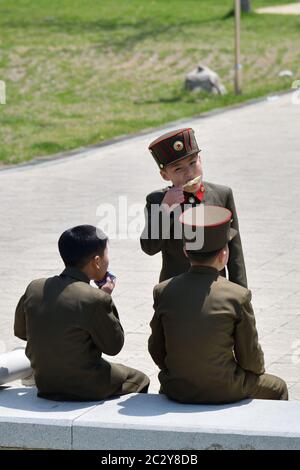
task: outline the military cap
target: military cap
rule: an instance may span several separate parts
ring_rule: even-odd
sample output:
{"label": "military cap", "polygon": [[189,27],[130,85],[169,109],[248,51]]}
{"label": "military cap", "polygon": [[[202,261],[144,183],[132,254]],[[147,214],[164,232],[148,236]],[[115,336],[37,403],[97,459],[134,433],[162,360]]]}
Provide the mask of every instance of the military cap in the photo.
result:
{"label": "military cap", "polygon": [[166,166],[174,162],[182,159],[196,153],[200,152],[195,137],[194,132],[192,128],[184,128],[166,133],[159,137],[149,144],[149,149],[158,165],[162,169]]}
{"label": "military cap", "polygon": [[188,209],[182,213],[179,219],[183,226],[183,238],[187,252],[207,253],[221,250],[237,233],[236,229],[231,228],[232,214],[230,210],[226,208],[218,206],[200,204],[194,207]]}

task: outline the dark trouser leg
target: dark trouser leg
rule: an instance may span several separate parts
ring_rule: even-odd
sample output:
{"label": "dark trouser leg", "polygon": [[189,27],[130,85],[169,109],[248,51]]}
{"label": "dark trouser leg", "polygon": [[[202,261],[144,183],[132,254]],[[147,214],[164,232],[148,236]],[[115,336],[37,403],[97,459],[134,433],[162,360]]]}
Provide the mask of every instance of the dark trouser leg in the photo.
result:
{"label": "dark trouser leg", "polygon": [[249,396],[249,398],[258,399],[281,400],[288,400],[288,391],[286,383],[280,378],[276,376],[269,374],[264,374],[258,377],[258,381],[255,387]]}
{"label": "dark trouser leg", "polygon": [[121,367],[125,373],[125,378],[123,382],[120,386],[114,393],[113,395],[123,395],[133,393],[147,393],[149,388],[150,380],[145,374],[135,369],[119,364],[116,366],[120,369]]}

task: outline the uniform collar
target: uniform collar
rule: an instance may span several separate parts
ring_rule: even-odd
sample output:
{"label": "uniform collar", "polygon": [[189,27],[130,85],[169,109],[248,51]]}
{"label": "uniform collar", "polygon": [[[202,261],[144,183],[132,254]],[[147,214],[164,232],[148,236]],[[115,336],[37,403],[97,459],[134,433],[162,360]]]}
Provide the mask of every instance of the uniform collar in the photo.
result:
{"label": "uniform collar", "polygon": [[74,267],[66,267],[62,273],[61,272],[61,276],[65,276],[70,277],[83,282],[90,283],[90,281],[88,277],[79,269]]}
{"label": "uniform collar", "polygon": [[216,280],[219,275],[219,271],[216,268],[209,266],[196,265],[192,265],[189,270],[189,272],[197,273],[202,274],[207,274],[214,275],[214,276]]}
{"label": "uniform collar", "polygon": [[195,200],[198,200],[200,203],[203,199],[205,194],[205,188],[204,183],[201,183],[200,187],[196,194],[195,194],[184,192],[185,200],[184,202],[187,203],[195,202]]}

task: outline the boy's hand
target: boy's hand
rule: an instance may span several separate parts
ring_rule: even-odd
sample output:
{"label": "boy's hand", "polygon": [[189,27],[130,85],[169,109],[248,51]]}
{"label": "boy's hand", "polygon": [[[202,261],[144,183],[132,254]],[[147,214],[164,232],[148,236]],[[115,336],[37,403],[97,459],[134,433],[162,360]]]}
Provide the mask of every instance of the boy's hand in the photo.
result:
{"label": "boy's hand", "polygon": [[94,281],[98,288],[104,291],[109,294],[111,294],[115,286],[116,282],[116,276],[109,272],[107,272],[105,277],[104,280],[100,281]]}
{"label": "boy's hand", "polygon": [[116,282],[116,278],[112,276],[108,275],[106,278],[106,283],[101,287],[101,291],[102,290],[109,294],[112,294],[112,292],[115,287]]}
{"label": "boy's hand", "polygon": [[174,206],[174,207],[184,202],[184,196],[183,189],[180,187],[173,187],[169,189],[168,189],[162,201],[162,204],[166,204],[169,208]]}

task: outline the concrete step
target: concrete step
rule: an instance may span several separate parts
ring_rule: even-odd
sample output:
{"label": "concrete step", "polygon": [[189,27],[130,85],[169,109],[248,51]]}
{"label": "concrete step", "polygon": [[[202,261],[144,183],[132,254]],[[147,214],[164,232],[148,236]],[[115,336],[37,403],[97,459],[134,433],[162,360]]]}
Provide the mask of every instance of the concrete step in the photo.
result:
{"label": "concrete step", "polygon": [[174,449],[182,450],[213,449],[300,449],[300,401],[244,400],[236,403],[223,405],[195,405],[181,404],[168,400],[165,396],[157,394],[132,394],[100,402],[59,402],[37,398],[35,388],[10,387],[0,389],[0,447],[13,448],[56,449],[95,449],[116,450],[159,449],[163,450]]}

